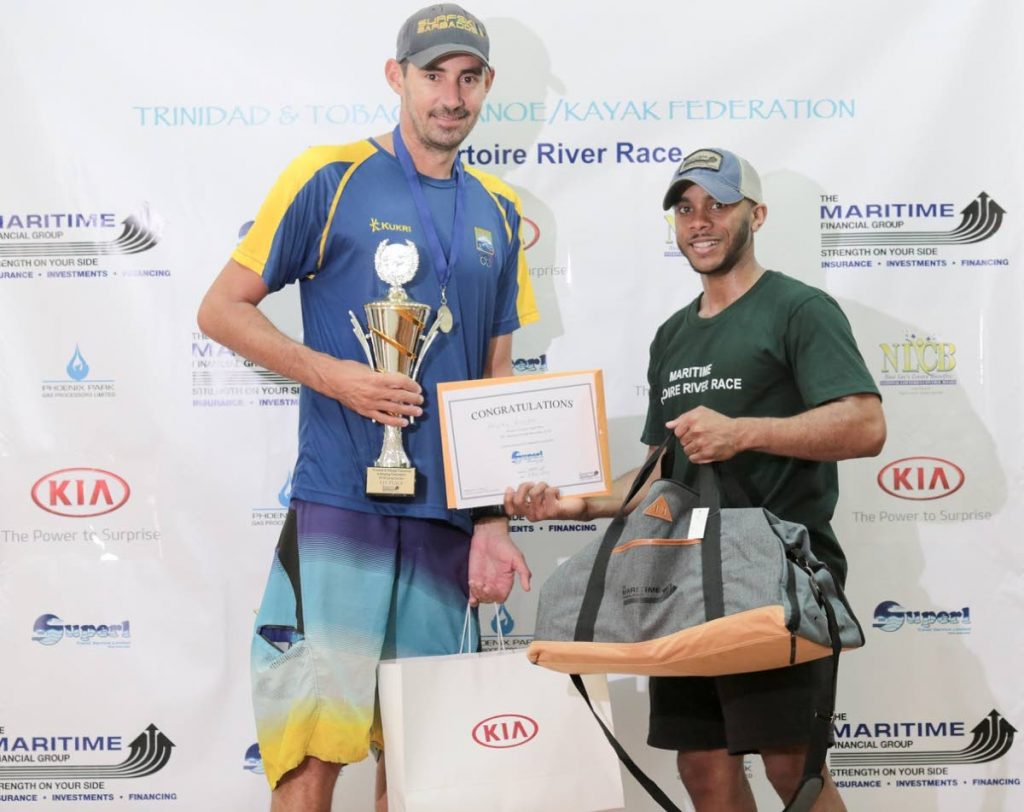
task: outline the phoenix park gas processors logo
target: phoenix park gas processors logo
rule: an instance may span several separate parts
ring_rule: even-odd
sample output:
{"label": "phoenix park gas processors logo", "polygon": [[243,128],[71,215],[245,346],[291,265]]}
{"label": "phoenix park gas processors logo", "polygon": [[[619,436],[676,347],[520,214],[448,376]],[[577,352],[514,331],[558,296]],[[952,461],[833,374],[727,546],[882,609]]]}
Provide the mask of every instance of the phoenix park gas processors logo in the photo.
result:
{"label": "phoenix park gas processors logo", "polygon": [[41,397],[48,399],[112,398],[116,396],[116,384],[113,379],[90,377],[93,370],[77,342],[63,367],[66,378],[57,377],[42,380]]}
{"label": "phoenix park gas processors logo", "polygon": [[64,468],[42,476],[32,485],[31,496],[36,505],[43,510],[56,515],[79,518],[99,516],[118,510],[128,501],[131,491],[127,481],[116,473],[96,468]]}
{"label": "phoenix park gas processors logo", "polygon": [[537,722],[529,716],[518,714],[501,714],[484,719],[474,726],[471,733],[473,740],[481,746],[494,749],[506,749],[523,745],[534,739],[540,731]]}
{"label": "phoenix park gas processors logo", "polygon": [[286,519],[292,493],[293,473],[290,469],[276,494],[275,505],[263,507],[254,507],[251,511],[251,526],[282,526]]}
{"label": "phoenix park gas processors logo", "polygon": [[878,484],[881,489],[892,496],[903,499],[919,501],[935,500],[949,496],[959,490],[965,482],[965,475],[962,469],[954,463],[937,457],[908,457],[889,463],[880,470],[877,479]]}

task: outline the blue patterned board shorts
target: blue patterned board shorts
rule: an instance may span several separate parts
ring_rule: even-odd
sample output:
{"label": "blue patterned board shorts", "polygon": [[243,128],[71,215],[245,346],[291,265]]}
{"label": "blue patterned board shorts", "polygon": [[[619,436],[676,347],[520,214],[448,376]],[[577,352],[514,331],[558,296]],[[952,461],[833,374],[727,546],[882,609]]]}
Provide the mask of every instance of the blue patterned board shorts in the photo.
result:
{"label": "blue patterned board shorts", "polygon": [[[252,647],[252,685],[258,740],[267,778],[272,787],[307,756],[335,763],[354,763],[366,757],[371,745],[383,747],[376,698],[376,668],[380,659],[457,653],[460,649],[468,598],[468,556],[470,535],[443,521],[363,513],[294,499],[278,543],[256,624]],[[478,650],[479,634],[475,612],[465,651]]]}

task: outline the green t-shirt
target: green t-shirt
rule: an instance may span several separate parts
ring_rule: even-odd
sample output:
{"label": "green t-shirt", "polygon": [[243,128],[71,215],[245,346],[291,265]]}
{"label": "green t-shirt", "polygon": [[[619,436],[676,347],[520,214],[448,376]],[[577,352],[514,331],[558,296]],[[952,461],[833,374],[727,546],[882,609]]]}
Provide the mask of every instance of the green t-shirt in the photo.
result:
{"label": "green t-shirt", "polygon": [[[699,318],[700,296],[667,320],[658,330],[650,347],[648,415],[642,438],[648,445],[659,445],[667,435],[666,422],[700,405],[730,417],[789,417],[846,395],[879,392],[854,341],[849,322],[836,302],[824,292],[777,272],[767,270],[749,291],[723,311],[710,318]],[[724,464],[746,491],[753,505],[763,506],[781,518],[804,524],[810,531],[814,553],[831,566],[840,579],[845,579],[846,561],[830,524],[838,497],[837,465],[746,451]],[[672,478],[693,485],[695,470],[680,449],[676,450]]]}

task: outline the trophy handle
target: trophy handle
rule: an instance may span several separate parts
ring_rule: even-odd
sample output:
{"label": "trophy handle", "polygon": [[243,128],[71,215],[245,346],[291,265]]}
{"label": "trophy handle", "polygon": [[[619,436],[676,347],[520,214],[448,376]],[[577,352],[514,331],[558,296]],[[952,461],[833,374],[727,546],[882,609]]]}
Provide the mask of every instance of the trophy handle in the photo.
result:
{"label": "trophy handle", "polygon": [[371,350],[365,334],[361,325],[355,314],[350,309],[349,313],[354,332],[366,356],[368,365],[372,368],[375,368]]}
{"label": "trophy handle", "polygon": [[423,345],[419,351],[416,362],[411,374],[412,380],[416,380],[425,355],[430,346],[434,340],[440,328],[440,321],[436,316],[434,321],[426,335],[421,338]]}

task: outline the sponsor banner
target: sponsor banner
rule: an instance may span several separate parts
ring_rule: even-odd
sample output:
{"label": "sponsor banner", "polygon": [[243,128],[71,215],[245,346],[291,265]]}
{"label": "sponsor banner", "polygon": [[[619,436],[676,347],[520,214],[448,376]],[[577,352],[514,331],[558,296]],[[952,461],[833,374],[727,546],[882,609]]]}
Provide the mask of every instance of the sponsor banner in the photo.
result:
{"label": "sponsor banner", "polygon": [[[650,391],[644,372],[657,326],[701,292],[701,281],[678,251],[672,213],[660,207],[669,178],[686,153],[715,146],[736,150],[759,170],[770,216],[754,237],[760,263],[828,291],[845,310],[884,401],[890,436],[880,457],[841,462],[834,528],[850,560],[848,591],[878,652],[844,664],[832,768],[850,809],[1024,809],[1024,758],[1015,744],[1022,638],[1012,621],[1024,557],[1018,537],[1024,518],[1021,348],[1024,248],[1018,223],[1024,174],[1015,139],[1024,118],[1019,42],[1024,6],[1012,3],[932,4],[923,39],[920,9],[881,0],[795,14],[749,0],[716,6],[716,28],[733,32],[732,52],[764,55],[752,77],[749,60],[723,59],[721,37],[689,38],[685,65],[714,65],[712,81],[665,58],[695,21],[692,7],[650,4],[610,15],[581,2],[481,1],[473,9],[490,31],[497,79],[461,152],[464,163],[510,186],[521,200],[519,236],[540,320],[514,333],[510,358],[517,375],[599,367],[605,371],[614,475],[621,476],[645,457],[641,437],[649,397],[737,385],[729,371],[682,370]],[[291,495],[301,386],[246,360],[202,333],[195,320],[198,304],[283,168],[309,145],[340,144],[391,130],[400,104],[379,74],[406,10],[315,2],[288,16],[229,0],[201,19],[187,3],[161,9],[112,0],[61,7],[60,26],[41,4],[10,4],[5,51],[9,120],[0,179],[0,382],[0,487],[0,610],[10,706],[37,709],[32,723],[0,716],[0,806],[13,812],[71,806],[135,810],[164,805],[243,812],[268,805],[246,678],[252,623]],[[606,522],[514,520],[509,529],[534,574],[531,592],[515,589],[493,623],[484,615],[482,648],[523,648],[531,641],[539,591],[558,563],[599,537]],[[676,770],[646,747],[646,680],[614,681],[619,738],[663,787],[675,786]],[[259,311],[300,341],[301,295],[316,279],[266,297]],[[473,719],[488,754],[530,735],[524,719]],[[416,226],[385,207],[365,210],[360,223],[380,239],[404,240]],[[356,809],[372,801],[374,762],[346,767],[344,795]],[[502,236],[469,223],[474,264],[484,274]],[[758,757],[744,759],[759,808],[778,804]],[[216,55],[238,38],[242,18],[247,40],[274,47],[234,50],[230,66]],[[118,684],[103,727],[83,719]],[[626,787],[629,812],[652,812],[655,806],[634,787]],[[662,596],[635,588],[620,597],[633,606]],[[616,43],[615,59],[593,60],[594,43]],[[172,730],[159,708],[181,708]],[[934,42],[957,43],[937,61]],[[322,223],[309,236],[319,249]]]}

